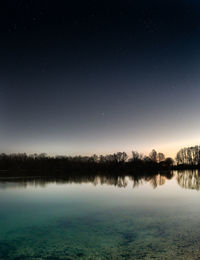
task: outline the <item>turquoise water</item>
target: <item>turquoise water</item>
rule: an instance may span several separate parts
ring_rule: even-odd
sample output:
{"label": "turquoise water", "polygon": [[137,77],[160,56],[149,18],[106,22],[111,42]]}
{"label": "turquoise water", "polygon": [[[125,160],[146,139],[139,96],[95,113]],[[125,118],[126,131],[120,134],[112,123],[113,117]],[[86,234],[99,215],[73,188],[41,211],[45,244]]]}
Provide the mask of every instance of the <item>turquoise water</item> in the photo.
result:
{"label": "turquoise water", "polygon": [[77,176],[62,180],[26,179],[0,179],[0,259],[74,259],[194,259],[199,259],[200,253],[200,174],[196,171],[185,171],[169,173],[164,175],[155,175],[139,177],[107,177]]}

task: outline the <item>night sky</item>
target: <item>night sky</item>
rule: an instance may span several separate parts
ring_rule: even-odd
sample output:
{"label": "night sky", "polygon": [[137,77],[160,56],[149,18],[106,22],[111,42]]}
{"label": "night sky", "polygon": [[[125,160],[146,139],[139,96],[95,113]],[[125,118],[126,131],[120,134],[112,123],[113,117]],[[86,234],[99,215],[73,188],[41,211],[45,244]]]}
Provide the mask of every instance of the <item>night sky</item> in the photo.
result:
{"label": "night sky", "polygon": [[39,153],[75,155],[90,155],[94,153],[100,154],[136,150],[147,154],[153,147],[172,157],[179,148],[200,143],[200,5],[199,0],[175,0],[171,1],[143,0],[100,1],[96,0],[51,1],[45,0],[7,0],[0,2],[0,31],[1,35],[0,48],[0,152],[10,153],[15,152]]}

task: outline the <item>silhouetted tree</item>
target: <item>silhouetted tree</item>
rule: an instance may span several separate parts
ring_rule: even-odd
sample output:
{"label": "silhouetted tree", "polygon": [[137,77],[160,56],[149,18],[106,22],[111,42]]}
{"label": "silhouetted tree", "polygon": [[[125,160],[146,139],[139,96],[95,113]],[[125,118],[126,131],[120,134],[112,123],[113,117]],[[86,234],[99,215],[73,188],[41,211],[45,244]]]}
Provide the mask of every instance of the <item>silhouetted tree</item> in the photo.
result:
{"label": "silhouetted tree", "polygon": [[154,149],[150,152],[149,157],[152,161],[157,162],[157,154],[156,149],[155,151]]}
{"label": "silhouetted tree", "polygon": [[164,154],[159,152],[157,155],[157,162],[159,163],[165,160],[165,155]]}
{"label": "silhouetted tree", "polygon": [[135,162],[139,160],[142,160],[143,157],[142,154],[141,154],[136,151],[132,151],[132,158],[130,158],[130,160]]}
{"label": "silhouetted tree", "polygon": [[172,158],[168,157],[167,157],[164,162],[164,165],[167,167],[169,167],[173,166],[174,162],[174,160]]}
{"label": "silhouetted tree", "polygon": [[178,165],[183,164],[187,164],[193,166],[191,165],[196,165],[200,164],[200,146],[195,146],[193,147],[183,148],[179,150],[176,156],[176,161]]}
{"label": "silhouetted tree", "polygon": [[119,153],[115,153],[114,156],[114,161],[117,163],[124,163],[127,159],[128,157],[126,153],[124,152],[117,152]]}

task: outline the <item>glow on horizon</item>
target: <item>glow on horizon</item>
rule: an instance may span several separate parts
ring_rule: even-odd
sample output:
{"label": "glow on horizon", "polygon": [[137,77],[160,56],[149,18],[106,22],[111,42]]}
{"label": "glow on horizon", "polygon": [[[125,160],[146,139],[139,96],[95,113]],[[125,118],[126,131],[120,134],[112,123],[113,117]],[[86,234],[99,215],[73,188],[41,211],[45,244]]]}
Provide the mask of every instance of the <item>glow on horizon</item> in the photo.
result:
{"label": "glow on horizon", "polygon": [[38,154],[42,153],[46,153],[50,156],[62,155],[71,156],[91,156],[94,154],[101,155],[112,154],[118,152],[126,152],[130,158],[131,156],[131,152],[136,151],[144,155],[148,155],[154,148],[157,152],[161,152],[165,154],[165,157],[171,157],[175,159],[177,153],[181,148],[186,147],[198,145],[200,144],[200,138],[198,139],[183,140],[176,142],[169,142],[165,144],[159,145],[145,146],[147,145],[135,146],[127,145],[115,147],[115,148],[110,147],[106,147],[99,149],[96,147],[94,149],[87,147],[87,150],[81,149],[76,146],[76,148],[72,146],[70,150],[69,146],[63,144],[57,145],[53,144],[33,144],[27,145],[27,149],[22,146],[16,148],[18,149],[7,149],[1,152],[12,153],[22,153],[24,152],[28,154],[38,153]]}
{"label": "glow on horizon", "polygon": [[57,134],[51,135],[50,134],[38,136],[38,133],[28,133],[26,136],[18,137],[17,141],[16,138],[11,136],[10,135],[8,140],[2,139],[0,152],[11,153],[26,152],[27,154],[40,153],[46,153],[53,156],[58,155],[66,155],[70,156],[81,155],[86,155],[90,156],[94,154],[100,155],[100,154],[104,155],[122,151],[126,152],[131,157],[131,151],[135,150],[147,156],[151,150],[154,149],[158,152],[164,153],[166,157],[170,157],[175,158],[176,154],[181,148],[198,145],[200,144],[200,138],[198,130],[200,126],[198,122],[193,119],[189,121],[185,121],[181,120],[175,124],[175,118],[168,127],[163,127],[162,122],[160,123],[162,127],[158,128],[159,124],[158,122],[150,128],[140,130],[140,126],[137,130],[130,126],[123,126],[115,130],[111,128],[107,133],[107,129],[101,132],[101,128],[98,132],[83,132],[83,134],[78,133],[71,136],[71,135],[66,136]]}

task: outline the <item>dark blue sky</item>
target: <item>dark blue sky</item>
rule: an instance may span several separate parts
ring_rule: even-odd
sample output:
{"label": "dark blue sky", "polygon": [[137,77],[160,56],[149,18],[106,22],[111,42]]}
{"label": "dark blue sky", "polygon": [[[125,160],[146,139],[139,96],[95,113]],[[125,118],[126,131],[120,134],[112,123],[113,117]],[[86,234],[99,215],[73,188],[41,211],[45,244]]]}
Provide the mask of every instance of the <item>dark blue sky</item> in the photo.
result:
{"label": "dark blue sky", "polygon": [[46,152],[50,154],[81,154],[106,153],[124,150],[128,152],[136,149],[144,153],[148,152],[153,148],[164,151],[169,155],[174,155],[175,151],[183,146],[199,144],[200,140],[199,130],[200,92],[200,4],[196,1],[133,1],[129,0],[117,1],[53,1],[10,0],[0,4],[0,29],[1,33],[0,54],[0,114],[2,123],[0,129],[1,152]]}

